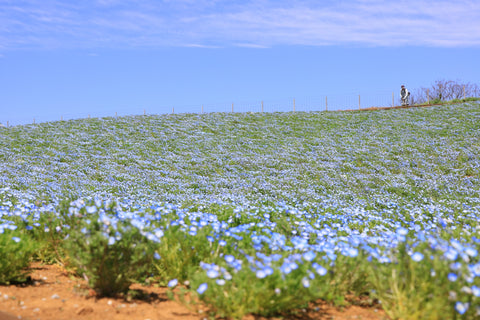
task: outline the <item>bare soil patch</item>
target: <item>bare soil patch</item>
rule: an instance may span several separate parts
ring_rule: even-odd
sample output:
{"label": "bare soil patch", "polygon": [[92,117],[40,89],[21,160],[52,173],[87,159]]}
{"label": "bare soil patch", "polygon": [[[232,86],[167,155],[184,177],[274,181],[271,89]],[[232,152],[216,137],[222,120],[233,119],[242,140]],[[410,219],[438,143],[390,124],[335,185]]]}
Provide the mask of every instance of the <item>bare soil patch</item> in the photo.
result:
{"label": "bare soil patch", "polygon": [[[86,282],[82,279],[70,276],[61,267],[54,265],[42,265],[36,262],[32,267],[31,280],[27,283],[4,286],[0,286],[0,320],[26,319],[35,320],[128,320],[155,320],[160,319],[197,320],[207,318],[205,313],[193,311],[180,303],[167,299],[167,289],[162,287],[134,285],[132,289],[141,291],[140,298],[127,300],[120,298],[98,298],[93,291],[86,289]],[[308,310],[300,310],[295,314],[284,316],[283,319],[308,320],[334,319],[339,320],[355,319],[374,320],[388,319],[380,307],[354,305],[341,309],[336,308],[320,301],[312,304]],[[267,318],[250,315],[243,320],[267,320]],[[282,318],[269,318],[273,320]]]}

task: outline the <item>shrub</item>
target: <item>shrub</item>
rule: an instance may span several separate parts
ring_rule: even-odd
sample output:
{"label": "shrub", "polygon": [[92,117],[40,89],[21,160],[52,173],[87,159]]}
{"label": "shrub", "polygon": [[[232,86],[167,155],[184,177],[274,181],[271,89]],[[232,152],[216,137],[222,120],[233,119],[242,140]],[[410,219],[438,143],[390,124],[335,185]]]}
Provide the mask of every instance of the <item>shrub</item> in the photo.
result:
{"label": "shrub", "polygon": [[12,282],[20,282],[25,281],[29,273],[28,266],[31,261],[31,259],[36,247],[35,242],[23,234],[18,231],[16,231],[14,226],[9,224],[0,224],[0,284],[8,284]]}
{"label": "shrub", "polygon": [[71,226],[70,235],[65,241],[64,246],[70,262],[77,274],[87,279],[89,285],[101,296],[113,296],[127,292],[130,285],[146,276],[153,260],[154,250],[150,241],[143,235],[142,231],[129,220],[119,219],[115,214],[115,205],[112,203],[99,208],[93,205],[87,207],[93,213],[87,214],[85,206],[80,209],[76,223]]}
{"label": "shrub", "polygon": [[[471,279],[471,272],[462,267],[460,263],[449,261],[439,254],[424,245],[416,247],[414,252],[407,254],[408,246],[402,242],[393,258],[392,263],[377,263],[371,265],[371,279],[374,289],[374,296],[379,299],[387,315],[393,319],[458,319],[477,319],[479,310],[474,307],[468,308],[468,306],[478,306],[478,299],[472,291],[471,287],[478,288],[478,280]],[[460,305],[466,310],[459,310]]]}
{"label": "shrub", "polygon": [[156,248],[159,258],[154,261],[154,271],[156,280],[165,285],[167,280],[176,279],[181,282],[188,279],[190,275],[194,273],[201,261],[211,261],[219,255],[220,249],[217,242],[207,240],[207,236],[210,228],[201,229],[193,236],[182,231],[180,226],[170,226],[165,232],[160,243],[157,244]]}

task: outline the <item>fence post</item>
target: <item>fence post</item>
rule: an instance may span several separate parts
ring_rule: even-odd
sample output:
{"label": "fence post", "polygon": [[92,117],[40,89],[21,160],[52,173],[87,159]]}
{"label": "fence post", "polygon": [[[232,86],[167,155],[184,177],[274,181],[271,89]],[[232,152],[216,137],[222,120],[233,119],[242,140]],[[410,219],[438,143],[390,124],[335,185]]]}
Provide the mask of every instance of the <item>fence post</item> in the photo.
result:
{"label": "fence post", "polygon": [[233,114],[234,110],[234,103],[232,103],[232,109],[231,111]]}
{"label": "fence post", "polygon": [[327,96],[325,97],[326,111],[328,111],[328,100]]}
{"label": "fence post", "polygon": [[33,118],[33,124],[35,124],[35,118]]}
{"label": "fence post", "polygon": [[174,114],[175,110],[174,109],[174,105],[172,108],[172,114]]}
{"label": "fence post", "polygon": [[146,109],[144,109],[144,117],[146,114]]}
{"label": "fence post", "polygon": [[202,103],[201,110],[202,115],[204,111],[204,107]]}
{"label": "fence post", "polygon": [[295,112],[295,97],[293,100],[293,112]]}
{"label": "fence post", "polygon": [[361,109],[361,105],[360,94],[359,95],[359,111]]}
{"label": "fence post", "polygon": [[463,99],[465,100],[466,99],[465,86],[464,84],[463,89]]}
{"label": "fence post", "polygon": [[63,121],[63,115],[61,115],[61,121]]}
{"label": "fence post", "polygon": [[9,125],[9,121],[7,119],[7,126],[6,126],[8,129]]}
{"label": "fence post", "polygon": [[429,89],[427,89],[427,104],[430,104],[429,97]]}
{"label": "fence post", "polygon": [[392,107],[394,107],[394,92],[392,92]]}
{"label": "fence post", "polygon": [[264,110],[264,104],[262,100],[261,102],[261,111],[263,114]]}

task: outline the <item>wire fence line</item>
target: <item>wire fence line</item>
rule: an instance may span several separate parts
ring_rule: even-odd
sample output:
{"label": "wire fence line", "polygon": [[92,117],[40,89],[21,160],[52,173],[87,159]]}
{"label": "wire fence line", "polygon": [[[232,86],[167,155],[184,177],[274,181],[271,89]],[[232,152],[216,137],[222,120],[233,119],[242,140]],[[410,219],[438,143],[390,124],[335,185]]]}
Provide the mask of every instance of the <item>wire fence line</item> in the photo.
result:
{"label": "wire fence line", "polygon": [[[332,111],[358,110],[376,107],[381,108],[397,106],[401,104],[400,93],[382,91],[380,92],[358,94],[354,93],[325,95],[319,95],[314,97],[298,98],[286,98],[274,100],[241,101],[233,102],[164,106],[150,106],[122,108],[116,108],[112,107],[104,108],[100,108],[95,112],[88,112],[80,111],[76,112],[68,111],[57,116],[37,114],[31,116],[31,122],[23,124],[33,124],[50,121],[63,121],[75,119],[88,118],[116,117],[120,116],[139,115],[167,114],[190,113],[200,114],[204,113],[225,112],[236,112],[240,113],[253,112],[265,112],[269,113],[278,112],[309,112]],[[5,119],[1,126],[12,126],[17,124]]]}

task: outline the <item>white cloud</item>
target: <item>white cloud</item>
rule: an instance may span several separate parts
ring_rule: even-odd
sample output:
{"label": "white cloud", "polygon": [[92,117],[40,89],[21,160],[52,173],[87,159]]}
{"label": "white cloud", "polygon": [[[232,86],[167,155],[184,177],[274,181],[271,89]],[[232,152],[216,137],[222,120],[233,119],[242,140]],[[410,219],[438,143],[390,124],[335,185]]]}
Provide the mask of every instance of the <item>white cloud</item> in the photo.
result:
{"label": "white cloud", "polygon": [[374,0],[328,1],[270,1],[266,0],[235,2],[229,1],[183,0],[143,1],[91,0],[73,4],[69,1],[49,1],[22,0],[0,2],[0,37],[3,47],[12,49],[24,47],[41,48],[61,47],[76,48],[119,47],[131,46],[150,47],[173,46],[195,46],[208,47],[233,46],[266,47],[280,45],[308,45],[313,46],[334,45],[401,46],[405,45],[451,47],[460,46],[480,46],[480,5],[478,1],[461,0],[457,1],[409,0],[390,2]]}

